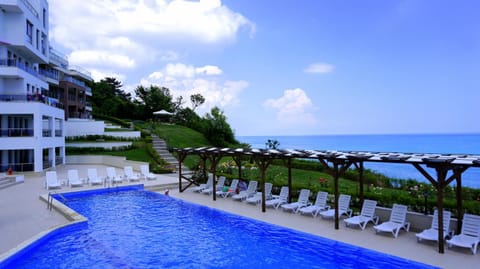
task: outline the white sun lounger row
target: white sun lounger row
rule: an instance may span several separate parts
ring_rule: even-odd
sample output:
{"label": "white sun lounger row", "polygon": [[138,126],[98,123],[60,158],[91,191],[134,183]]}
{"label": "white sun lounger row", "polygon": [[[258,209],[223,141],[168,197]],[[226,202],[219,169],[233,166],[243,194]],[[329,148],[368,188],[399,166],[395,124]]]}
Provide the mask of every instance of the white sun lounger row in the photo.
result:
{"label": "white sun lounger row", "polygon": [[[339,205],[339,216],[344,215],[348,217],[344,219],[346,227],[353,227],[358,226],[363,231],[369,222],[374,224],[373,228],[376,233],[391,233],[395,239],[401,230],[408,232],[410,228],[410,224],[407,220],[407,213],[408,209],[406,205],[394,204],[391,211],[389,219],[378,225],[379,217],[375,215],[377,201],[366,199],[364,200],[360,214],[356,216],[351,216],[352,212],[349,207],[351,198],[351,195],[340,194],[338,203]],[[323,218],[334,218],[335,210],[331,208],[327,204],[328,192],[318,192],[314,204],[309,203],[310,190],[306,189],[302,189],[296,202],[288,203],[289,190],[287,186],[282,187],[279,195],[272,195],[272,183],[265,183],[265,205],[276,209],[280,207],[285,211],[315,216],[319,215]],[[443,233],[444,241],[448,236],[452,237],[446,241],[448,247],[456,247],[469,248],[475,255],[480,242],[480,216],[469,214],[464,214],[462,229],[460,234],[452,236],[450,229],[451,212],[443,210]],[[262,192],[256,192],[258,181],[250,181],[247,190],[236,193],[239,180],[237,179],[232,180],[230,187],[224,187],[225,178],[220,176],[216,194],[221,197],[225,198],[231,196],[236,200],[244,200],[248,203],[257,204],[261,203],[262,197]],[[438,242],[438,211],[435,210],[432,220],[431,227],[421,232],[416,234],[418,242],[425,240]],[[199,186],[196,191],[208,190],[212,184],[212,179],[210,176],[207,183]],[[212,193],[210,190],[205,192]]]}
{"label": "white sun lounger row", "polygon": [[79,177],[79,173],[77,169],[71,169],[67,171],[67,179],[58,179],[56,171],[47,171],[45,179],[45,186],[47,190],[54,188],[61,188],[62,185],[66,185],[72,187],[77,187],[85,185],[83,184],[98,185],[105,184],[107,181],[111,183],[120,183],[124,181],[132,182],[134,181],[138,181],[142,178],[146,180],[152,180],[157,179],[155,175],[149,172],[149,168],[148,165],[140,165],[140,173],[134,173],[132,166],[125,166],[123,170],[125,174],[121,175],[117,175],[114,167],[107,167],[106,169],[107,177],[99,177],[96,168],[87,168],[87,177],[83,178]]}

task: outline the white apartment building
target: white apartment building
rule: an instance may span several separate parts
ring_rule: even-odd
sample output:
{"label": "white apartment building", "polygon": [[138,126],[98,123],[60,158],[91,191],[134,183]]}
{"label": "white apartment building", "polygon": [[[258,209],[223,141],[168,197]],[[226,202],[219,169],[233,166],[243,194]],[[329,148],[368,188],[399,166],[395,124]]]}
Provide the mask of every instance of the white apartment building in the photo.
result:
{"label": "white apartment building", "polygon": [[68,62],[65,57],[55,54],[49,45],[48,32],[48,4],[46,0],[0,0],[0,172],[7,171],[10,167],[14,172],[31,171],[40,172],[65,162],[65,120],[69,117],[90,117],[91,109],[86,100],[86,96],[91,96],[91,90],[86,86],[84,81],[91,80],[90,74],[68,67]]}

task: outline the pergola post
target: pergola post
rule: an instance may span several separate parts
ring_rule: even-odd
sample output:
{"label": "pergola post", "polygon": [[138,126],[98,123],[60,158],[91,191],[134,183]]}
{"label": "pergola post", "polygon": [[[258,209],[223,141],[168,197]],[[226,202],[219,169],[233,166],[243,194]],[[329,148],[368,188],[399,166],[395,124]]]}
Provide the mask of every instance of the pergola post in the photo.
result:
{"label": "pergola post", "polygon": [[268,157],[254,156],[254,159],[257,165],[259,166],[261,174],[261,188],[262,196],[261,200],[262,208],[262,212],[266,212],[265,195],[265,174],[266,170],[270,164],[271,162],[271,158]]}
{"label": "pergola post", "polygon": [[[468,168],[467,166],[463,167],[456,167],[450,164],[454,160],[451,158],[444,159],[432,158],[425,158],[421,160],[429,167],[435,169],[437,176],[437,181],[422,167],[417,163],[413,163],[413,166],[428,180],[429,180],[436,189],[437,193],[437,197],[438,227],[439,227],[438,231],[439,253],[444,253],[444,235],[443,226],[444,228],[443,219],[443,207],[444,191],[445,187],[449,184],[455,179],[461,178],[461,174]],[[450,170],[454,173],[447,179],[447,175]]]}
{"label": "pergola post", "polygon": [[210,161],[210,170],[212,174],[213,179],[212,177],[213,200],[216,201],[216,168],[219,162],[222,157],[221,155],[215,152],[207,156]]}
{"label": "pergola post", "polygon": [[463,207],[462,186],[462,180],[461,176],[462,174],[458,169],[454,169],[454,172],[456,176],[456,189],[457,209],[457,223],[456,232],[457,234],[461,232],[461,228],[463,224]]}
{"label": "pergola post", "polygon": [[191,181],[185,188],[184,190],[182,187],[182,164],[185,159],[187,155],[187,153],[183,151],[178,151],[178,163],[179,169],[178,167],[179,175],[179,192],[182,192],[192,184],[193,184]]}
{"label": "pergola post", "polygon": [[[340,174],[344,173],[347,168],[353,163],[346,159],[340,159],[336,158],[338,154],[324,154],[318,156],[320,163],[324,165],[329,173],[333,176],[334,180],[334,208],[335,206],[334,223],[335,229],[339,230],[339,213],[338,209],[339,191],[339,178]],[[328,162],[331,162],[333,164],[333,168],[328,165]]]}

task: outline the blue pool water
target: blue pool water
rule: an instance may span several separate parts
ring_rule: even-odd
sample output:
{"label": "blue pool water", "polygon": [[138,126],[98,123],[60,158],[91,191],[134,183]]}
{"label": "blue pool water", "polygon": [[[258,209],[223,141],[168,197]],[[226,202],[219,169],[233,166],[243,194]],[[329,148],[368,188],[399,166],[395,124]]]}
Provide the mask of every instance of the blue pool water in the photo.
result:
{"label": "blue pool water", "polygon": [[387,268],[434,268],[427,265],[392,256],[254,220],[193,204],[159,194],[139,189],[132,190],[101,192],[84,192],[64,195],[68,200],[66,204],[89,219],[88,223],[62,229],[51,234],[48,239],[34,246],[0,266],[7,268]]}

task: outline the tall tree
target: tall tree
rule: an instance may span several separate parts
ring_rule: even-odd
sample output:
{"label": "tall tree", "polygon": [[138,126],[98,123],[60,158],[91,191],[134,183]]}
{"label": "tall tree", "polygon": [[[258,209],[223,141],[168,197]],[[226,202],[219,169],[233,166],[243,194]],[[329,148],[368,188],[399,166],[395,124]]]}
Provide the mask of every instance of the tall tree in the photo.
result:
{"label": "tall tree", "polygon": [[194,112],[196,108],[201,105],[205,102],[205,98],[200,94],[194,94],[190,96],[190,98],[192,105],[192,109]]}
{"label": "tall tree", "polygon": [[206,113],[205,120],[206,129],[204,133],[207,138],[214,146],[223,147],[227,147],[233,144],[238,144],[238,141],[235,139],[234,134],[230,126],[227,121],[227,117],[224,114],[218,107],[213,107],[210,114]]}
{"label": "tall tree", "polygon": [[147,88],[143,86],[139,86],[135,89],[135,93],[139,101],[137,101],[139,104],[144,106],[144,115],[145,119],[152,117],[154,111],[162,110],[162,109],[170,112],[173,111],[174,105],[172,101],[172,96],[169,89],[165,87],[160,87],[152,85]]}
{"label": "tall tree", "polygon": [[131,98],[129,93],[125,93],[121,88],[123,84],[115,78],[108,77],[97,82],[93,82],[91,85],[93,98],[92,99],[93,110],[95,113],[118,117],[122,117],[127,116],[128,119],[130,116],[123,112],[128,111],[132,108]]}

